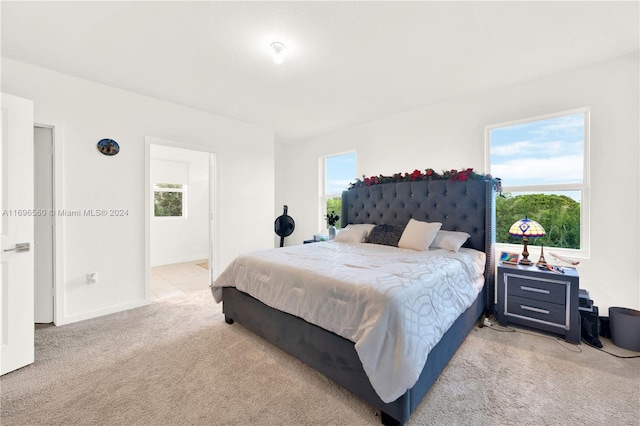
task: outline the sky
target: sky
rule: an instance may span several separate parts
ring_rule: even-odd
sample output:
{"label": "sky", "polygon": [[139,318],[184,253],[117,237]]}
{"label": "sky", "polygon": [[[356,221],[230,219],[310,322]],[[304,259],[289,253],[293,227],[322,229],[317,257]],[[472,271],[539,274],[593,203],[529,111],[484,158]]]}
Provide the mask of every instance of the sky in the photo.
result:
{"label": "sky", "polygon": [[326,194],[340,194],[348,188],[349,184],[356,181],[356,152],[326,157]]}
{"label": "sky", "polygon": [[490,129],[491,156],[491,175],[501,178],[504,187],[512,186],[578,183],[583,182],[584,152],[584,113],[579,113]]}

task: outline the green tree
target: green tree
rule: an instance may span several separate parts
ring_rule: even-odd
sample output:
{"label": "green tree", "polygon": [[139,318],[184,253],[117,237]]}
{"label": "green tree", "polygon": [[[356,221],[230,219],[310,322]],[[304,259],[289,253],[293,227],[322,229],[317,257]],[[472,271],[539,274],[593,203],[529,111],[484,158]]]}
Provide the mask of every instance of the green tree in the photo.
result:
{"label": "green tree", "polygon": [[558,247],[580,249],[580,204],[567,196],[551,194],[528,194],[515,196],[506,192],[503,197],[497,197],[496,204],[496,217],[497,221],[496,232],[496,242],[521,244],[521,239],[509,236],[509,229],[511,225],[526,216],[542,225],[546,232],[546,237],[533,239],[528,242],[532,245],[543,245],[551,247]]}
{"label": "green tree", "polygon": [[[154,213],[156,217],[169,217],[182,216],[183,214],[182,210],[183,202],[183,192],[179,191],[160,191],[156,190],[154,193]],[[156,188],[171,189],[182,189],[182,184],[155,184]]]}

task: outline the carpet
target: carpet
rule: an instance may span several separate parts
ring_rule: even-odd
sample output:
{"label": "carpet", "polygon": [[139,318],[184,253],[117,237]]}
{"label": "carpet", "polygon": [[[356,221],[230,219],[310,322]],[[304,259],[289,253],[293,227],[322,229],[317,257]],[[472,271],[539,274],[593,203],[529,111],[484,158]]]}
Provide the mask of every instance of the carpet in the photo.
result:
{"label": "carpet", "polygon": [[[191,294],[168,299],[144,307],[64,326],[36,329],[36,363],[0,377],[1,395],[0,421],[2,425],[309,425],[380,425],[378,413],[369,405],[318,373],[236,324],[225,324],[220,305],[215,304],[208,289]],[[515,332],[500,332],[487,327],[473,330],[410,419],[409,425],[448,425],[599,424],[638,425],[640,409],[640,359],[619,359],[584,345],[575,346],[553,338]],[[623,354],[635,354],[615,347],[605,338],[605,347]]]}

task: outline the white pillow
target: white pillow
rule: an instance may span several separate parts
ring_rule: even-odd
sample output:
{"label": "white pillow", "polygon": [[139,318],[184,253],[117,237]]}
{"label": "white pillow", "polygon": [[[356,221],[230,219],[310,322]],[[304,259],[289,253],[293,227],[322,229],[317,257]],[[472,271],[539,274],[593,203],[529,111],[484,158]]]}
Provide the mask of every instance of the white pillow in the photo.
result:
{"label": "white pillow", "polygon": [[371,230],[377,225],[373,224],[349,224],[343,229],[350,229],[348,230],[357,229],[362,229],[366,231],[365,238],[366,238]]}
{"label": "white pillow", "polygon": [[339,242],[350,243],[363,243],[367,235],[367,229],[352,229],[344,228],[338,232],[333,241]]}
{"label": "white pillow", "polygon": [[398,248],[405,248],[420,251],[425,251],[429,250],[429,247],[434,239],[442,224],[438,222],[429,223],[429,222],[418,221],[414,219],[410,219],[398,243]]}
{"label": "white pillow", "polygon": [[458,252],[459,248],[465,243],[470,236],[468,233],[464,232],[439,230],[431,244],[430,248],[440,248],[448,250],[455,252]]}

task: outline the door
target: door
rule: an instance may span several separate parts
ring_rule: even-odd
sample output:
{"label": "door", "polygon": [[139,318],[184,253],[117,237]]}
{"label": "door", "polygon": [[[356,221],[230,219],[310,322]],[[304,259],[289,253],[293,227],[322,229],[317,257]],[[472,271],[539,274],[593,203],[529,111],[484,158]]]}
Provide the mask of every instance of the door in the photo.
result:
{"label": "door", "polygon": [[209,245],[209,256],[208,260],[209,274],[209,279],[208,284],[213,283],[216,273],[216,269],[214,264],[215,232],[215,217],[214,213],[216,204],[215,201],[215,172],[216,174],[215,165],[215,155],[211,153],[209,155],[209,185],[208,192],[209,200],[208,223]]}
{"label": "door", "polygon": [[[34,284],[35,300],[35,308],[34,317],[35,323],[52,323],[54,319],[54,214],[35,214],[34,221],[34,244],[35,280]],[[35,188],[34,201],[34,207],[37,212],[53,212],[53,128],[39,126],[34,128]]]}
{"label": "door", "polygon": [[1,95],[0,133],[1,137],[0,150],[0,178],[1,182],[0,205],[0,304],[0,374],[4,374],[34,362],[34,257],[32,247],[34,238],[34,173],[33,102],[3,93]]}

